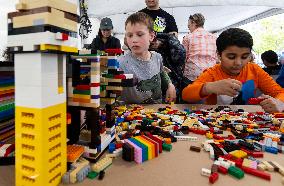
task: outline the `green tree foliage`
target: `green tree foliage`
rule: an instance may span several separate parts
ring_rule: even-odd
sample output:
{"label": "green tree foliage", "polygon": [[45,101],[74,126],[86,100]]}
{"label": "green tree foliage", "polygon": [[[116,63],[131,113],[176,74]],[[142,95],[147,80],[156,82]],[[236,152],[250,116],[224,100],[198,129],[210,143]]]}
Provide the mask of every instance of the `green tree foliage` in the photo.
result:
{"label": "green tree foliage", "polygon": [[268,50],[272,50],[278,52],[283,51],[284,49],[284,14],[280,14],[282,15],[278,15],[263,19],[259,21],[243,26],[242,28],[248,31],[252,34],[254,41],[254,51],[258,54],[260,54]]}

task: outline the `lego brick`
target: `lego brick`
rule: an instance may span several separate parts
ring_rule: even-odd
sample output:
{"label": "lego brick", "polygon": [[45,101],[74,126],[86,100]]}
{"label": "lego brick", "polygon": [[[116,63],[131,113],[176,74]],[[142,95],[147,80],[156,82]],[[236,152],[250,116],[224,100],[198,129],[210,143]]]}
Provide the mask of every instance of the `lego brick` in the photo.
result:
{"label": "lego brick", "polygon": [[140,136],[147,140],[151,142],[151,143],[155,145],[155,156],[156,158],[159,154],[159,143],[152,139],[147,136],[144,135]]}
{"label": "lego brick", "polygon": [[218,180],[219,176],[217,172],[212,173],[209,177],[209,182],[213,184],[214,183]]}
{"label": "lego brick", "polygon": [[[11,19],[15,17],[17,17],[27,15],[42,13],[47,12],[51,12],[52,7],[38,7],[40,8],[31,9],[23,11],[17,12],[12,12],[8,13],[8,18]],[[64,12],[64,17],[67,19],[74,21],[78,23],[79,18],[76,14],[72,14],[67,12]]]}
{"label": "lego brick", "polygon": [[151,144],[142,138],[140,137],[142,136],[135,136],[134,139],[135,139],[142,143],[147,147],[148,151],[148,160],[150,160],[154,158],[153,156],[154,152],[154,146],[155,145]]}
{"label": "lego brick", "polygon": [[75,145],[68,145],[67,148],[67,161],[69,162],[73,162],[77,160],[84,152],[84,148],[83,146]]}
{"label": "lego brick", "polygon": [[228,170],[228,173],[233,176],[239,179],[243,178],[244,176],[244,172],[240,169],[234,166],[230,166]]}
{"label": "lego brick", "polygon": [[142,143],[136,139],[134,138],[130,138],[127,140],[129,140],[133,143],[140,147],[142,150],[142,162],[146,161],[147,159],[148,161],[148,150],[147,146]]}
{"label": "lego brick", "polygon": [[56,45],[42,44],[41,43],[39,50],[42,51],[59,51],[67,53],[77,53],[78,51],[78,50],[76,47],[72,47],[59,45],[60,46]]}
{"label": "lego brick", "polygon": [[123,147],[122,155],[122,159],[126,161],[132,161],[134,160],[135,148],[131,145],[127,143],[124,143],[122,149]]}
{"label": "lego brick", "polygon": [[92,171],[99,173],[100,171],[104,170],[112,164],[112,158],[104,157],[106,158],[104,158],[100,160],[96,163],[91,166]]}
{"label": "lego brick", "polygon": [[[23,107],[16,107],[16,133],[22,138],[16,138],[16,178],[16,185],[30,185],[34,184],[41,185],[58,185],[61,180],[61,176],[65,173],[67,168],[66,157],[66,104],[58,104],[53,106],[42,109]],[[28,176],[37,174],[37,176]]]}
{"label": "lego brick", "polygon": [[196,146],[192,146],[191,144],[190,149],[191,151],[200,152],[201,150],[201,148]]}
{"label": "lego brick", "polygon": [[[59,75],[53,72],[57,72],[57,65],[58,55],[54,54],[30,53],[28,54],[15,54],[15,74],[16,80],[15,82],[17,94],[15,95],[16,105],[34,108],[42,108],[60,103],[66,102],[66,91],[62,94],[58,94],[58,90],[57,77]],[[65,58],[63,55],[63,72],[65,72]],[[65,87],[65,83],[64,81],[63,87]]]}
{"label": "lego brick", "polygon": [[211,170],[204,168],[202,168],[201,171],[201,175],[205,176],[210,177],[211,173]]}
{"label": "lego brick", "polygon": [[271,175],[262,171],[254,169],[247,167],[242,167],[242,169],[245,173],[254,175],[255,176],[262,178],[262,179],[271,180]]}
{"label": "lego brick", "polygon": [[64,12],[52,8],[50,13],[48,12],[35,14],[19,16],[17,17],[13,17],[12,21],[13,25],[13,28],[17,28],[34,26],[41,25],[45,25],[47,24],[55,26],[72,31],[73,32],[77,32],[77,23],[72,20],[71,20],[64,18]]}
{"label": "lego brick", "polygon": [[125,142],[126,142],[133,146],[135,150],[134,153],[134,160],[135,162],[140,164],[141,162],[142,164],[142,148],[135,144],[129,140],[126,139]]}
{"label": "lego brick", "polygon": [[41,7],[51,7],[56,8],[59,10],[60,10],[74,14],[77,14],[77,5],[73,3],[69,2],[65,0],[58,1],[56,0],[20,0],[18,4],[16,5],[16,9],[19,10],[24,10],[33,9]]}
{"label": "lego brick", "polygon": [[[66,41],[56,40],[56,33],[46,32],[41,32],[39,33],[35,33],[19,35],[12,35],[8,36],[8,42],[7,46],[10,47],[23,47],[23,51],[36,51],[40,50],[40,45],[45,44],[50,45],[54,45],[58,47],[60,46],[71,47],[71,49],[77,49],[77,38],[68,37],[70,38]],[[74,50],[75,53],[78,50]],[[43,51],[45,48],[42,48]],[[50,48],[46,48],[47,49],[49,49]]]}

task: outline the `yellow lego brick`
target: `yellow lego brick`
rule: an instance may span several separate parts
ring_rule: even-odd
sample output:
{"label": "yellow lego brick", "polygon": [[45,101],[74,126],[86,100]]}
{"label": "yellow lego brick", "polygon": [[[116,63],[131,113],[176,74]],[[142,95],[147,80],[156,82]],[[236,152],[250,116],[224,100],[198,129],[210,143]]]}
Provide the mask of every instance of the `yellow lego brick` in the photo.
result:
{"label": "yellow lego brick", "polygon": [[40,46],[40,50],[42,51],[47,50],[51,50],[60,51],[64,52],[77,53],[78,49],[74,47],[62,46],[55,45],[41,44]]}
{"label": "yellow lego brick", "polygon": [[60,94],[64,93],[64,87],[60,86],[62,87],[58,87],[58,94]]}
{"label": "yellow lego brick", "polygon": [[140,136],[135,136],[137,137],[133,137],[138,140],[142,143],[148,147],[148,159],[150,160],[154,158],[155,156],[155,149],[154,144],[150,143],[146,140],[144,139]]}
{"label": "yellow lego brick", "polygon": [[89,95],[77,94],[73,94],[73,98],[86,99],[90,100],[91,98],[91,96]]}
{"label": "yellow lego brick", "polygon": [[92,171],[94,171],[98,173],[103,170],[105,169],[112,164],[112,158],[106,157],[105,157],[99,161],[91,166]]}
{"label": "yellow lego brick", "polygon": [[86,103],[90,103],[91,100],[89,99],[78,98],[74,97],[74,94],[73,97],[73,102]]}
{"label": "yellow lego brick", "polygon": [[247,157],[247,153],[241,150],[236,150],[229,153],[230,154],[237,158],[243,158]]}
{"label": "yellow lego brick", "polygon": [[20,185],[39,186],[45,185],[47,186],[58,185],[61,181],[61,176],[65,173],[67,168],[66,165],[66,103],[60,104],[40,109],[38,108],[16,107],[16,133],[18,137],[16,139],[16,186]]}
{"label": "yellow lego brick", "polygon": [[17,3],[16,5],[16,9],[19,10],[27,10],[27,5],[24,3]]}
{"label": "yellow lego brick", "polygon": [[75,98],[71,99],[73,98],[69,99],[68,100],[68,105],[71,106],[77,106],[88,107],[97,108],[101,105],[100,104],[96,103],[85,103],[77,101],[77,99]]}
{"label": "yellow lego brick", "polygon": [[123,89],[123,87],[117,86],[106,86],[106,90],[113,90],[122,91]]}
{"label": "yellow lego brick", "polygon": [[0,92],[3,91],[8,91],[13,90],[14,92],[15,86],[8,86],[6,87],[0,87]]}
{"label": "yellow lego brick", "polygon": [[19,28],[23,27],[34,26],[40,24],[48,24],[52,25],[69,30],[75,32],[77,32],[77,22],[71,20],[64,17],[64,12],[61,11],[53,8],[52,7],[51,12],[47,12],[35,14],[26,15],[15,17],[12,18],[13,26],[13,28]]}
{"label": "yellow lego brick", "polygon": [[[65,0],[20,0],[18,4],[16,5],[17,10],[30,9],[32,9],[42,7],[47,7],[45,6],[56,8],[56,9],[71,13],[76,14],[77,14],[77,5],[73,3],[71,3]],[[17,7],[21,8],[22,9],[18,9]],[[23,4],[21,5],[17,5],[19,4]]]}
{"label": "yellow lego brick", "polygon": [[156,157],[155,152],[156,148],[155,150],[155,144],[148,140],[140,136],[137,136],[142,140],[144,141],[142,142],[148,143],[150,145],[152,153],[152,157],[155,158]]}
{"label": "yellow lego brick", "polygon": [[76,183],[77,179],[77,177],[76,177],[78,172],[82,170],[82,168],[89,165],[89,161],[85,160],[87,159],[81,158],[80,158],[78,162],[71,164],[75,166],[73,167],[77,167],[75,169],[70,172],[70,182],[72,183]]}
{"label": "yellow lego brick", "polygon": [[108,104],[112,104],[115,103],[115,98],[100,98],[101,102]]}

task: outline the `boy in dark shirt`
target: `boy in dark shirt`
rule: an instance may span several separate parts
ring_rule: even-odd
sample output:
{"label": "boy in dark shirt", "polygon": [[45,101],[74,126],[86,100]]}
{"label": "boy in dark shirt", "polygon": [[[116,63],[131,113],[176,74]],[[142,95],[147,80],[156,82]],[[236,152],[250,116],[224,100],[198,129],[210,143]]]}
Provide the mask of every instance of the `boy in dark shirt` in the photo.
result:
{"label": "boy in dark shirt", "polygon": [[176,37],[178,33],[178,29],[176,23],[176,22],[173,16],[165,11],[159,7],[159,0],[145,0],[147,7],[139,11],[139,12],[143,12],[147,14],[153,19],[154,23],[154,31],[157,32],[170,33],[175,35]]}
{"label": "boy in dark shirt", "polygon": [[263,62],[263,63],[266,67],[262,69],[270,75],[278,75],[281,68],[281,67],[282,66],[278,65],[278,56],[274,51],[270,50],[268,50],[261,54],[261,58]]}

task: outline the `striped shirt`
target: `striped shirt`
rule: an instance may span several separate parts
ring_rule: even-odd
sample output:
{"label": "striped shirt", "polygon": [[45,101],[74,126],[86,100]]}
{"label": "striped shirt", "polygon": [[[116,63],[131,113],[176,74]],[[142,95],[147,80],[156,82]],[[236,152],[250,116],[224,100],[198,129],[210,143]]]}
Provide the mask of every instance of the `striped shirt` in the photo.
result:
{"label": "striped shirt", "polygon": [[193,81],[206,69],[215,65],[217,61],[216,46],[216,36],[206,31],[202,28],[197,28],[197,29],[193,31],[193,32],[186,35],[183,39],[183,44],[186,50],[186,61],[184,71],[184,76]]}

